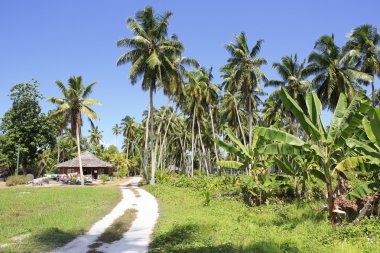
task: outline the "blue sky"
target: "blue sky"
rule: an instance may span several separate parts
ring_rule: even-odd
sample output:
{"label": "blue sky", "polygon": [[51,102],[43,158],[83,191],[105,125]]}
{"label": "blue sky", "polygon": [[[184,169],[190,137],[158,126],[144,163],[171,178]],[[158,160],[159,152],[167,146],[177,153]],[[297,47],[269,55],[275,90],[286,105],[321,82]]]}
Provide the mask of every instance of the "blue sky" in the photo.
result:
{"label": "blue sky", "polygon": [[[251,46],[258,39],[264,39],[261,56],[267,58],[269,65],[262,68],[269,78],[274,79],[278,76],[271,68],[271,64],[278,61],[282,56],[297,53],[300,58],[305,58],[312,50],[315,40],[322,35],[334,33],[337,42],[340,46],[347,40],[346,35],[353,28],[362,24],[380,25],[379,13],[380,1],[370,0],[361,2],[352,0],[333,0],[313,1],[309,0],[287,1],[239,1],[180,1],[176,0],[158,1],[110,1],[70,0],[60,1],[38,0],[2,0],[0,10],[0,116],[12,105],[8,97],[10,88],[15,84],[28,81],[34,78],[40,82],[40,90],[46,98],[60,95],[54,81],[60,80],[65,83],[71,75],[82,75],[85,84],[97,81],[92,97],[101,101],[105,105],[95,108],[101,119],[96,123],[104,133],[104,142],[108,144],[115,143],[116,139],[112,134],[111,127],[126,115],[130,115],[140,121],[142,112],[148,103],[148,93],[142,91],[139,84],[132,86],[127,78],[130,66],[116,67],[116,59],[126,50],[116,47],[116,40],[132,35],[126,28],[126,19],[150,4],[158,13],[169,10],[175,13],[170,23],[170,32],[177,34],[186,47],[185,55],[196,59],[204,66],[208,67],[212,65],[215,71],[226,62],[228,55],[223,45],[232,40],[234,35],[242,31],[246,32]],[[155,97],[155,106],[164,105],[166,98],[159,92]],[[55,107],[42,100],[41,104],[45,112]],[[219,73],[214,71],[215,82],[220,82]],[[323,121],[328,123],[332,113],[327,113]],[[85,134],[89,126],[85,121]],[[376,80],[378,88],[380,80]]]}

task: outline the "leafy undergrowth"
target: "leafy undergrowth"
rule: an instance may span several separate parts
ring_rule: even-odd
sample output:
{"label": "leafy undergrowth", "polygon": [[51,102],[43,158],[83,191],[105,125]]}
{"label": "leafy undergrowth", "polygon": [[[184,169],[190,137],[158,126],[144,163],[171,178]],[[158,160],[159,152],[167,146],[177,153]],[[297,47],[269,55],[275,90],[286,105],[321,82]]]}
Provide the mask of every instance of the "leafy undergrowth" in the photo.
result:
{"label": "leafy undergrowth", "polygon": [[92,224],[111,211],[114,206],[120,201],[121,197],[120,189],[116,188],[97,187],[68,187],[46,188],[28,188],[8,189],[0,190],[0,252],[28,252],[32,253],[37,252],[44,252],[63,245],[89,229]]}
{"label": "leafy undergrowth", "polygon": [[248,207],[239,200],[213,199],[207,207],[203,205],[204,198],[200,192],[190,188],[180,188],[168,185],[148,185],[144,187],[158,198],[160,210],[159,220],[153,235],[153,240],[150,246],[150,252],[200,252],[205,253],[210,252],[254,252],[258,253],[297,252],[380,252],[380,220],[376,219],[363,221],[359,226],[348,225],[332,226],[328,223],[326,214],[318,211],[318,203],[297,203],[282,205],[265,205],[257,207]]}

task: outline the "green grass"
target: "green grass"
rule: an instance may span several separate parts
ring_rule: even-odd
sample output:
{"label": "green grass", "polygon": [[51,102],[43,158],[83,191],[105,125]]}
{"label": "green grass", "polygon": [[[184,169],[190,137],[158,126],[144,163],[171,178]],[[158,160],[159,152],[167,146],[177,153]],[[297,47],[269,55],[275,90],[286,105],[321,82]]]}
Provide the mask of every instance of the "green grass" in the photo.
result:
{"label": "green grass", "polygon": [[[57,187],[55,188],[28,188],[6,189],[0,190],[0,247],[0,252],[43,252],[63,245],[86,231],[97,221],[112,210],[122,197],[119,188],[105,187]],[[10,244],[6,247],[1,247],[4,244]],[[24,239],[16,239],[21,236]]]}
{"label": "green grass", "polygon": [[[160,210],[160,214],[150,247],[150,252],[200,252],[205,253],[210,252],[266,252],[270,253],[283,252],[342,252],[346,253],[355,252],[380,252],[380,221],[376,219],[362,222],[359,226],[348,225],[334,226],[329,225],[326,214],[318,212],[318,203],[304,203],[280,205],[274,205],[255,207],[248,207],[238,200],[212,199],[209,206],[203,206],[204,198],[199,191],[186,188],[181,188],[165,185],[148,185],[144,187],[158,198]],[[367,238],[370,233],[374,237],[370,243]]]}

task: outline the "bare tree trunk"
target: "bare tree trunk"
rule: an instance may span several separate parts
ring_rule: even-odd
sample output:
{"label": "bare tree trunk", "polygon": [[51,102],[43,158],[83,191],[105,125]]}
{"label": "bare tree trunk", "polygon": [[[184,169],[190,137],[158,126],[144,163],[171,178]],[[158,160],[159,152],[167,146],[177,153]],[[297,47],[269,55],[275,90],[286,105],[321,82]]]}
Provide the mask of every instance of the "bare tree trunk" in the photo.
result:
{"label": "bare tree trunk", "polygon": [[195,118],[196,106],[194,106],[193,118],[192,131],[192,145],[191,162],[191,177],[195,176],[194,175],[193,171],[194,169],[194,138],[195,132],[194,134],[195,122]]}
{"label": "bare tree trunk", "polygon": [[379,191],[377,191],[365,204],[361,210],[360,210],[358,215],[356,219],[352,222],[356,225],[358,225],[361,219],[365,216],[368,211],[368,209],[373,205],[371,204],[376,202],[378,197]]}
{"label": "bare tree trunk", "polygon": [[237,107],[237,103],[235,97],[233,97],[234,99],[235,111],[236,109],[237,117],[238,121],[240,130],[241,132],[244,145],[244,146],[248,146],[246,144],[245,136],[242,126],[240,119],[239,112]]}
{"label": "bare tree trunk", "polygon": [[253,122],[252,107],[252,101],[251,96],[249,96],[248,105],[248,110],[249,116],[248,120],[249,130],[249,143],[250,147],[252,143],[252,129],[253,125],[252,127]]}
{"label": "bare tree trunk", "polygon": [[[213,136],[214,140],[216,138],[215,134],[215,130],[213,121],[213,117],[212,113],[211,106],[209,106],[209,111],[211,122]],[[214,150],[217,162],[219,162],[219,159],[217,150],[217,146],[215,141],[213,141],[214,143]]]}
{"label": "bare tree trunk", "polygon": [[372,104],[375,108],[375,99],[376,101],[375,93],[375,89],[374,82],[375,76],[373,76],[373,81],[371,82],[372,96]]}
{"label": "bare tree trunk", "polygon": [[198,128],[200,142],[202,150],[202,156],[205,163],[206,175],[209,176],[209,173],[207,161],[205,152],[205,148],[203,144],[201,133],[201,129],[200,125],[199,120],[197,120]]}
{"label": "bare tree trunk", "polygon": [[147,183],[149,182],[149,178],[147,168],[148,151],[148,147],[149,129],[149,122],[151,115],[151,109],[152,108],[148,107],[148,116],[146,120],[146,125],[145,138],[144,151],[144,155],[143,166],[145,177]]}
{"label": "bare tree trunk", "polygon": [[151,113],[150,124],[150,135],[151,133],[150,139],[151,147],[150,145],[151,151],[151,177],[150,184],[154,185],[155,183],[155,179],[156,161],[156,155],[154,143],[154,118],[153,95],[153,89],[151,86],[150,91],[150,107]]}
{"label": "bare tree trunk", "polygon": [[160,162],[162,159],[162,153],[163,145],[166,141],[166,138],[167,134],[172,118],[174,115],[175,111],[173,109],[173,112],[172,112],[167,125],[165,131],[162,143],[160,148],[159,161],[158,163],[160,164]]}
{"label": "bare tree trunk", "polygon": [[77,148],[78,156],[79,166],[81,182],[81,185],[84,186],[84,179],[82,163],[81,155],[80,142],[80,129],[79,131],[80,120],[78,116],[77,117],[76,128],[76,132]]}

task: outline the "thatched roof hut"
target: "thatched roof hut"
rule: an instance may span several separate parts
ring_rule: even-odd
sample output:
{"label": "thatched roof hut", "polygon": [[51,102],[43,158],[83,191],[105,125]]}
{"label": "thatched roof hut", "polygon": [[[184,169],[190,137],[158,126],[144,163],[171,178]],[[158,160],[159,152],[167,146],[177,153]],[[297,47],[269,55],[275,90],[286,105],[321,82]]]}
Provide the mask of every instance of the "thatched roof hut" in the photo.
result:
{"label": "thatched roof hut", "polygon": [[[82,164],[84,175],[91,175],[96,178],[97,178],[98,175],[103,174],[110,174],[111,170],[113,166],[112,164],[101,160],[91,153],[87,151],[85,153],[81,155]],[[75,158],[62,163],[57,164],[56,167],[59,169],[61,174],[79,173],[79,161],[78,157]]]}

